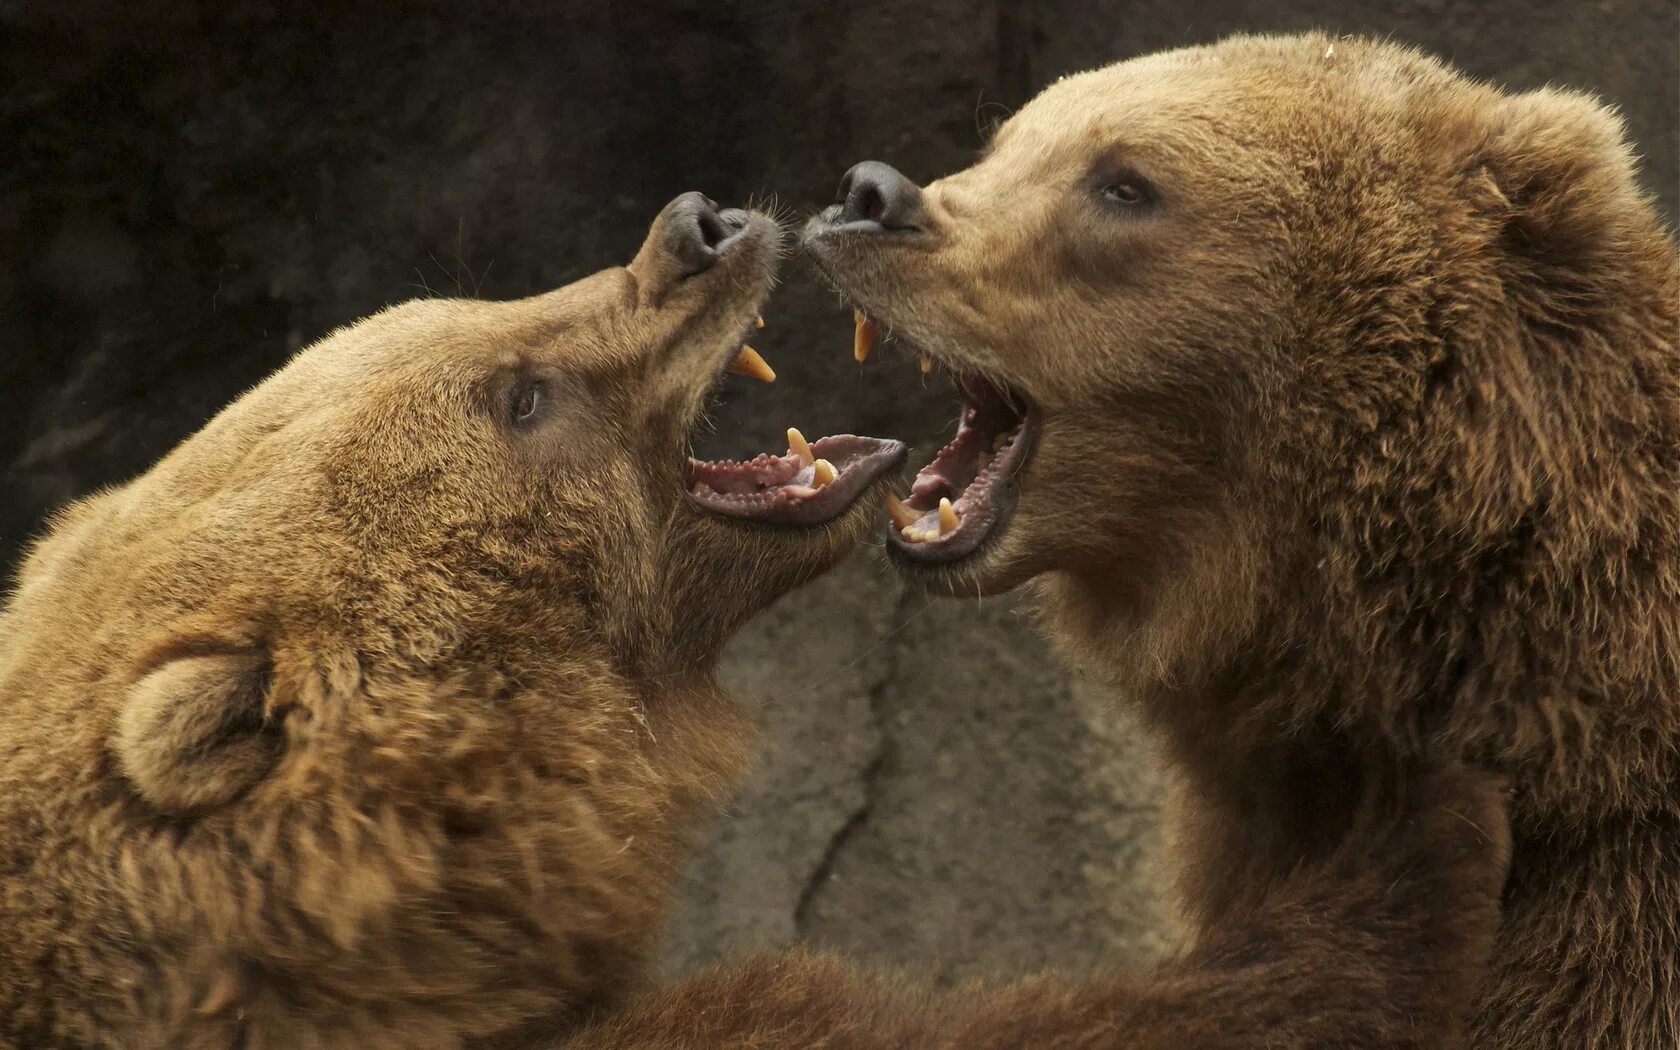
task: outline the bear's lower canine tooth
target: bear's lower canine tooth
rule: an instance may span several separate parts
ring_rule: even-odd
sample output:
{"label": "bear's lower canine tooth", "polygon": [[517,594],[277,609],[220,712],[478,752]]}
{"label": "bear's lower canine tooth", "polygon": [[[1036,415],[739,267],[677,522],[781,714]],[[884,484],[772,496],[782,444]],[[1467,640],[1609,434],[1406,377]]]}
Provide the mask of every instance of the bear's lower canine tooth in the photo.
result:
{"label": "bear's lower canine tooth", "polygon": [[836,476],[836,471],[832,464],[825,459],[815,459],[813,466],[813,479],[811,484],[813,488],[821,488],[833,482]]}
{"label": "bear's lower canine tooth", "polygon": [[765,326],[765,322],[762,315],[755,315],[754,322],[755,329],[763,329]]}
{"label": "bear's lower canine tooth", "polygon": [[861,364],[869,355],[878,335],[878,330],[874,323],[859,309],[854,309],[854,359]]}
{"label": "bear's lower canine tooth", "polygon": [[812,466],[815,461],[811,448],[798,429],[789,427],[787,431],[787,438],[790,454],[797,455],[800,467]]}
{"label": "bear's lower canine tooth", "polygon": [[913,524],[919,519],[920,515],[903,503],[895,494],[889,493],[886,498],[886,506],[889,514],[896,527],[902,530]]}
{"label": "bear's lower canine tooth", "polygon": [[949,498],[941,498],[938,510],[939,531],[940,535],[948,534],[956,529],[959,523],[959,517]]}
{"label": "bear's lower canine tooth", "polygon": [[743,345],[738,355],[729,368],[730,372],[752,377],[767,383],[773,383],[777,375],[760,354],[750,346]]}

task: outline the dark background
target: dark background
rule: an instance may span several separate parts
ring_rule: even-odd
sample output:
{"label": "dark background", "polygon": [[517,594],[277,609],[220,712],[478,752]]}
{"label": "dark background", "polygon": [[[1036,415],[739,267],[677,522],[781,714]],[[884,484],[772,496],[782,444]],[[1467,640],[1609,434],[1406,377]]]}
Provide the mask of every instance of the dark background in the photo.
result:
{"label": "dark background", "polygon": [[[692,188],[727,203],[771,200],[797,218],[826,203],[849,163],[875,156],[923,181],[968,163],[990,125],[1059,74],[1232,32],[1315,28],[1390,35],[1441,53],[1468,71],[1521,89],[1555,82],[1590,88],[1621,107],[1645,160],[1645,180],[1668,215],[1676,214],[1680,106],[1680,6],[1671,0],[1118,3],[1093,0],[764,3],[655,0],[625,4],[353,5],[307,17],[303,5],[0,1],[0,567],[63,501],[138,472],[298,347],[387,303],[429,293],[519,297],[628,259],[664,200]],[[902,594],[869,550],[753,627],[731,650],[729,681],[764,705],[769,744],[762,770],[694,867],[668,953],[675,970],[746,944],[801,936],[953,976],[1057,962],[1076,967],[1143,957],[1171,938],[1150,875],[1159,777],[1114,699],[1060,669],[1010,600],[933,604]],[[782,377],[772,388],[734,384],[719,417],[719,451],[778,447],[783,429],[893,433],[926,448],[947,431],[953,400],[898,353],[851,363],[849,313],[796,262],[757,343]]]}

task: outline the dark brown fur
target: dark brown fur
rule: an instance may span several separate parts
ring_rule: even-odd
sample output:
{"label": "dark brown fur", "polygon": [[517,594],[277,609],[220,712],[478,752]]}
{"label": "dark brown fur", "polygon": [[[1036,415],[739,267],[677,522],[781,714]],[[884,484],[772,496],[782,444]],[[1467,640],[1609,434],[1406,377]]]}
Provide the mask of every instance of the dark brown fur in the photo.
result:
{"label": "dark brown fur", "polygon": [[[1472,1044],[1492,1050],[1680,1046],[1680,268],[1674,241],[1639,188],[1620,120],[1595,100],[1566,90],[1505,94],[1396,44],[1312,35],[1242,39],[1139,59],[1058,82],[1007,122],[979,164],[925,187],[920,234],[812,238],[818,263],[869,314],[954,368],[988,374],[1026,394],[1045,415],[1014,518],[973,559],[942,571],[905,564],[927,587],[971,595],[1035,579],[1049,629],[1078,660],[1109,675],[1164,735],[1182,785],[1176,833],[1184,900],[1194,924],[1214,935],[1246,916],[1296,869],[1344,842],[1352,800],[1421,753],[1451,753],[1513,777],[1514,862],[1493,969],[1477,997]],[[1156,185],[1152,204],[1123,214],[1105,209],[1097,191],[1127,165]]]}
{"label": "dark brown fur", "polygon": [[[840,558],[868,527],[867,499],[825,529],[771,530],[703,516],[683,498],[682,448],[706,390],[733,354],[772,279],[778,234],[761,216],[716,267],[684,281],[656,226],[634,263],[520,302],[417,301],[384,312],[309,347],[137,480],[80,502],[59,516],[22,568],[0,621],[0,1047],[438,1047],[570,1022],[634,989],[664,908],[682,837],[700,806],[727,788],[744,763],[747,724],[710,674],[719,646],[745,617]],[[509,383],[542,376],[545,414],[516,429],[505,411]]]}

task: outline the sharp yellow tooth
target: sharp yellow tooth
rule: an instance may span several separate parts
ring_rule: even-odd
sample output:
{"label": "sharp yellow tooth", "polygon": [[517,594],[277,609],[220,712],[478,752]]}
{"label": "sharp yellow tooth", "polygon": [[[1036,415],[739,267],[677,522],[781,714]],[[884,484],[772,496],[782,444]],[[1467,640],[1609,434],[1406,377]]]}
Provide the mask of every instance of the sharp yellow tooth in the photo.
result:
{"label": "sharp yellow tooth", "polygon": [[776,378],[775,372],[755,349],[744,344],[737,357],[727,370],[733,373],[749,376],[767,383],[773,383]]}
{"label": "sharp yellow tooth", "polygon": [[812,487],[821,488],[833,482],[836,476],[836,471],[832,464],[825,459],[816,459],[814,465]]}
{"label": "sharp yellow tooth", "polygon": [[926,537],[922,531],[912,526],[905,526],[900,528],[901,536],[907,541],[913,543],[923,542]]}
{"label": "sharp yellow tooth", "polygon": [[797,455],[801,466],[812,466],[815,461],[810,446],[799,431],[795,428],[789,428],[787,432],[787,439],[790,452]]}
{"label": "sharp yellow tooth", "polygon": [[942,498],[938,508],[939,534],[944,535],[955,530],[959,522],[959,518],[949,498]]}
{"label": "sharp yellow tooth", "polygon": [[755,315],[754,322],[755,328],[759,329],[763,329],[765,325],[765,322],[762,315]]}
{"label": "sharp yellow tooth", "polygon": [[874,323],[860,310],[854,309],[854,359],[861,364],[867,359],[878,336],[878,330]]}
{"label": "sharp yellow tooth", "polygon": [[886,498],[886,506],[889,514],[895,525],[902,530],[911,525],[919,519],[920,515],[901,501],[895,494],[889,493]]}
{"label": "sharp yellow tooth", "polygon": [[933,364],[930,358],[925,354],[920,356],[919,364],[920,370],[924,375],[930,372]]}

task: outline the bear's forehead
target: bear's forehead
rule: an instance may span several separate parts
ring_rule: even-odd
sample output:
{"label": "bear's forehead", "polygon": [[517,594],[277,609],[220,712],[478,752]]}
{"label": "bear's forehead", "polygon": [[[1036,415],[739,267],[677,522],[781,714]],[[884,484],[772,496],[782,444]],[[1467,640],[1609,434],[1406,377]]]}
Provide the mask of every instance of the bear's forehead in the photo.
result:
{"label": "bear's forehead", "polygon": [[1041,182],[1046,171],[1076,178],[1102,156],[1118,154],[1135,164],[1170,169],[1216,161],[1222,152],[1266,136],[1266,129],[1250,118],[1245,108],[1253,93],[1242,85],[1180,71],[1165,76],[1118,67],[1065,79],[1033,100],[1000,129],[987,155],[1000,175],[1006,169]]}
{"label": "bear's forehead", "polygon": [[[332,333],[298,352],[288,364],[240,397],[146,472],[97,503],[127,522],[197,532],[267,528],[264,523],[308,521],[317,528],[325,508],[361,479],[383,482],[398,496],[407,490],[391,481],[394,470],[418,477],[443,471],[437,485],[413,489],[416,500],[432,492],[469,491],[482,501],[500,490],[474,474],[474,467],[505,469],[485,405],[486,393],[500,371],[538,361],[569,368],[612,353],[640,334],[623,324],[622,279],[610,274],[549,293],[509,302],[433,299],[404,302]],[[109,547],[117,537],[107,528],[97,539]]]}
{"label": "bear's forehead", "polygon": [[476,368],[503,366],[529,354],[590,364],[594,358],[616,359],[618,344],[637,341],[638,335],[630,309],[635,286],[621,267],[608,269],[546,293],[509,301],[427,298],[400,303],[335,332],[300,352],[290,365],[274,377],[279,383],[310,384],[398,375],[445,380]]}
{"label": "bear's forehead", "polygon": [[1397,108],[1399,100],[1418,90],[1435,91],[1447,87],[1456,78],[1436,61],[1403,47],[1383,42],[1312,35],[1305,37],[1238,37],[1213,45],[1153,54],[1062,78],[1044,90],[1005,125],[998,138],[1037,154],[1115,146],[1174,148],[1216,136],[1244,140],[1296,141],[1310,122],[1345,127],[1348,113]]}

